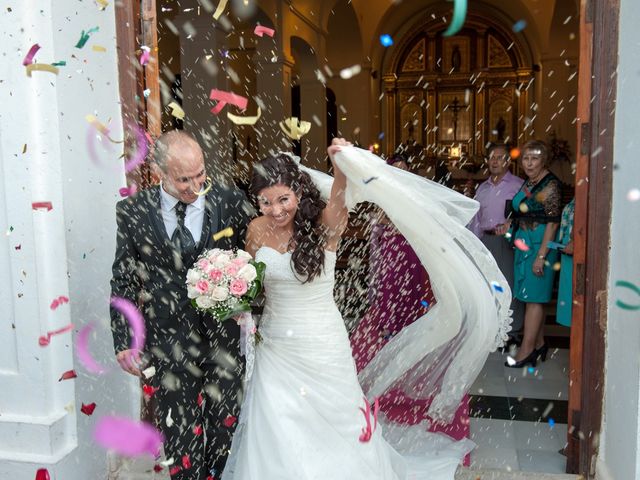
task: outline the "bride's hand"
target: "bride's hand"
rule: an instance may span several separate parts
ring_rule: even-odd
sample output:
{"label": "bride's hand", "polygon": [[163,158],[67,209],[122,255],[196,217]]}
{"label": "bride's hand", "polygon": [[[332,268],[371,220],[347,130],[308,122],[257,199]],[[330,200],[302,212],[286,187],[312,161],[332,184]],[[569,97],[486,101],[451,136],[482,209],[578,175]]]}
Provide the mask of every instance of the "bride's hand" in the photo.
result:
{"label": "bride's hand", "polygon": [[332,157],[338,152],[341,150],[341,146],[351,146],[352,144],[344,139],[345,138],[333,138],[331,146],[328,147],[327,151],[330,157]]}

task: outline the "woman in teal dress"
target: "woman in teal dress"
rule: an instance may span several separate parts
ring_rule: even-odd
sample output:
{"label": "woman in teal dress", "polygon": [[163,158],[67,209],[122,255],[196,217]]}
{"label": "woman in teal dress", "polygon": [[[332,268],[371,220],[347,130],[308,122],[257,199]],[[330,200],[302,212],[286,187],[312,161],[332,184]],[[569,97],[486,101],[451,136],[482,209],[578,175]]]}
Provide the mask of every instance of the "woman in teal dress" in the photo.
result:
{"label": "woman in teal dress", "polygon": [[575,199],[573,199],[563,208],[557,242],[565,247],[560,250],[561,258],[556,318],[556,322],[564,326],[570,327],[572,315],[572,300],[573,286],[572,282],[573,272],[573,226]]}
{"label": "woman in teal dress", "polygon": [[548,242],[555,240],[560,218],[560,205],[561,201],[560,182],[548,169],[548,148],[545,143],[537,140],[530,140],[522,148],[521,161],[523,169],[528,179],[511,201],[512,209],[511,239],[516,247],[514,261],[514,297],[526,304],[523,341],[514,359],[510,357],[504,365],[515,368],[520,368],[529,364],[535,367],[538,357],[545,361],[548,348],[544,341],[544,307],[551,299],[555,274],[554,266],[558,261],[558,251],[549,249]]}

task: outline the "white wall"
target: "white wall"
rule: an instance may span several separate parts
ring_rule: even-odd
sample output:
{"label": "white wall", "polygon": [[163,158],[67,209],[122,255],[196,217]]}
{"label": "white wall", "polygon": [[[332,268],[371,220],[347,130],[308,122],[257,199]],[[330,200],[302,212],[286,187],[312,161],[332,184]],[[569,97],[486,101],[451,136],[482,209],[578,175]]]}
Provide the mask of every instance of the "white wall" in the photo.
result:
{"label": "white wall", "polygon": [[[110,267],[115,247],[115,203],[119,198],[118,189],[125,184],[120,160],[121,145],[103,160],[108,167],[95,165],[86,153],[87,114],[93,114],[110,126],[113,139],[122,138],[116,55],[114,1],[102,12],[94,2],[64,2],[51,0],[35,2],[15,2],[0,15],[3,54],[0,123],[0,246],[0,452],[0,479],[33,480],[37,468],[48,468],[52,479],[97,479],[106,477],[106,452],[92,443],[91,432],[98,417],[111,413],[137,416],[135,383],[115,368],[108,317]],[[38,346],[38,336],[73,321],[74,333],[93,320],[98,323],[91,346],[95,359],[114,368],[102,378],[89,374],[74,358],[71,334],[53,338],[47,348]],[[34,42],[42,46],[35,58],[41,63],[67,60],[58,77],[41,71],[27,79],[22,59]],[[74,48],[81,31],[100,26],[83,49]],[[53,211],[32,211],[32,201],[52,201]],[[53,311],[48,306],[59,295],[69,296],[70,303]],[[80,414],[81,403],[98,403],[93,417]],[[61,372],[75,367],[79,378],[58,382]],[[92,45],[104,45],[106,53],[92,51]],[[11,225],[15,230],[9,235],[3,235]]]}
{"label": "white wall", "polygon": [[640,299],[634,294],[615,287],[615,281],[626,280],[640,285],[639,258],[637,240],[640,229],[640,202],[629,202],[626,197],[628,191],[634,188],[640,188],[640,164],[638,160],[639,138],[637,133],[638,113],[640,109],[640,77],[637,72],[640,61],[640,32],[637,27],[640,23],[640,11],[636,0],[620,0],[619,62],[617,80],[617,101],[615,125],[614,161],[617,168],[613,173],[613,192],[609,289],[609,302],[606,355],[604,417],[598,468],[598,479],[611,480],[640,478],[640,433],[639,422],[640,361],[639,356],[640,332],[640,312],[620,309],[615,304],[617,297],[631,304],[638,304]]}

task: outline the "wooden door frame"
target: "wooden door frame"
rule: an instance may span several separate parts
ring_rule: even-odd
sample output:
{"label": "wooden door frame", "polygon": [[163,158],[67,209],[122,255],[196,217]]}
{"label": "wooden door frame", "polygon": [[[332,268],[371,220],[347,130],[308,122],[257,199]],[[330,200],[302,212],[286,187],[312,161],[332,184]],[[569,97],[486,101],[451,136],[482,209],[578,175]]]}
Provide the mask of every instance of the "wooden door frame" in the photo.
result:
{"label": "wooden door frame", "polygon": [[612,190],[616,88],[616,76],[611,74],[616,71],[618,60],[618,38],[619,0],[580,0],[580,54],[577,116],[578,120],[578,144],[576,175],[576,200],[574,224],[574,305],[571,334],[567,472],[581,474],[587,479],[594,478],[603,410],[605,350],[605,339],[607,320],[607,298]]}

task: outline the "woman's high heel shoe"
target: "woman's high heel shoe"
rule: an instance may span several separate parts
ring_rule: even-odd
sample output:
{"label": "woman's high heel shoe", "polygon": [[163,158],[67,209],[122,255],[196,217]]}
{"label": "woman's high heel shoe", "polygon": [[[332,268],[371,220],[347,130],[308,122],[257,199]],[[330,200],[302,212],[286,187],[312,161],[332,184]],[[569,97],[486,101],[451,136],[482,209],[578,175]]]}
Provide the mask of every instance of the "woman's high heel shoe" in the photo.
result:
{"label": "woman's high heel shoe", "polygon": [[526,357],[522,360],[516,362],[514,359],[512,363],[505,361],[504,365],[511,368],[524,368],[527,364],[531,364],[532,367],[536,367],[537,359],[539,354],[538,350],[534,348],[534,350]]}
{"label": "woman's high heel shoe", "polygon": [[549,349],[548,345],[545,342],[545,344],[536,350],[541,361],[545,363],[547,355]]}

